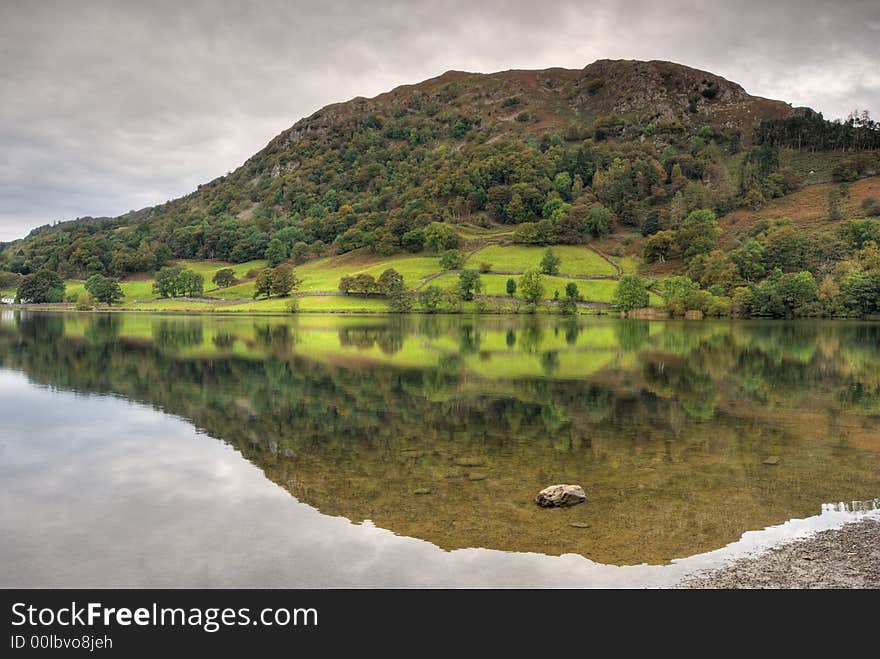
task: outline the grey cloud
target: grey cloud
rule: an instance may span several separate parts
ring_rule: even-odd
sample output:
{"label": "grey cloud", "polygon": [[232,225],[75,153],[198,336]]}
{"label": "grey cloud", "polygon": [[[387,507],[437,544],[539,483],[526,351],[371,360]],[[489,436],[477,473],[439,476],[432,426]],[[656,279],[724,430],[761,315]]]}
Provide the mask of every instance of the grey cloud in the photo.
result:
{"label": "grey cloud", "polygon": [[248,2],[143,0],[137,3],[3,0],[0,15],[0,241],[18,237],[35,225],[85,215],[113,215],[185,194],[199,184],[234,169],[284,128],[328,103],[377,94],[401,84],[413,83],[451,69],[479,71],[557,66],[580,68],[597,58],[668,59],[712,71],[742,84],[749,92],[814,107],[830,117],[844,116],[855,107],[880,108],[880,6],[874,1],[828,2],[800,1],[717,3],[677,0],[665,2],[469,2]]}

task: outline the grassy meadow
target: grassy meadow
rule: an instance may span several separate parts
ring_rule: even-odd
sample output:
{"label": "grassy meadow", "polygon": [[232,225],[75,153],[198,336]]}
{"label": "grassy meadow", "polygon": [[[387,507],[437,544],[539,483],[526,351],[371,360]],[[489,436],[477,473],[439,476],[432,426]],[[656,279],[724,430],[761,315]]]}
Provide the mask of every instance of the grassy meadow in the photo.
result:
{"label": "grassy meadow", "polygon": [[[393,268],[402,275],[406,286],[417,291],[429,285],[449,290],[458,284],[459,271],[443,271],[438,254],[401,254],[385,257],[359,250],[340,255],[320,258],[295,266],[295,270],[302,283],[299,288],[299,310],[305,312],[380,312],[388,310],[386,299],[379,297],[342,296],[338,292],[340,278],[366,273],[378,279],[384,270]],[[173,263],[201,274],[205,281],[203,296],[199,300],[159,298],[153,291],[153,278],[148,272],[132,276],[118,282],[125,297],[118,308],[137,311],[218,312],[287,312],[289,302],[287,298],[253,299],[256,274],[268,265],[264,259],[238,264],[209,260],[178,260]],[[522,304],[519,293],[511,299],[506,293],[506,282],[511,277],[516,280],[528,269],[539,268],[547,247],[515,245],[502,242],[509,239],[510,230],[463,226],[460,231],[468,247],[461,250],[466,253],[465,268],[477,270],[488,265],[489,271],[481,275],[482,295],[497,298],[492,304],[495,311],[514,310]],[[544,276],[545,299],[552,300],[557,290],[562,297],[569,281],[576,283],[583,301],[606,307],[612,303],[618,274],[636,272],[639,262],[635,257],[614,257],[611,262],[587,246],[564,245],[551,247],[560,260],[559,276]],[[217,270],[231,267],[239,281],[231,287],[218,288],[211,282]],[[85,293],[84,281],[67,280],[66,294],[69,300]],[[471,302],[464,304],[463,311],[477,311],[478,304]],[[651,293],[651,305],[660,305],[663,301]]]}

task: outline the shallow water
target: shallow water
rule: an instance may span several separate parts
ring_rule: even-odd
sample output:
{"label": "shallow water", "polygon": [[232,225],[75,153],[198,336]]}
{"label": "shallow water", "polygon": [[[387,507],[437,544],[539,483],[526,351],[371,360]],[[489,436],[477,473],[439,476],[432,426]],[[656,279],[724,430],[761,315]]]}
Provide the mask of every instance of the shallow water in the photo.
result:
{"label": "shallow water", "polygon": [[[0,586],[659,586],[749,552],[872,512],[880,495],[880,325],[837,322],[702,322],[493,317],[193,316],[146,314],[58,314],[3,311],[0,315],[0,473],[4,488],[0,517]],[[566,510],[541,510],[531,501],[538,490],[559,481],[583,484],[589,502]]]}

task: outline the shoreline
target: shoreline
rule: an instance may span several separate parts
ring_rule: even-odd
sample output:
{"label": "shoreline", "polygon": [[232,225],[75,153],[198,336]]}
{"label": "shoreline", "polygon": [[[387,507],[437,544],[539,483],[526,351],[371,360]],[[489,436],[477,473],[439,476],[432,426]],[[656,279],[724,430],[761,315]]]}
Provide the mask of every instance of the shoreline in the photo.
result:
{"label": "shoreline", "polygon": [[[773,321],[831,321],[880,323],[880,316],[871,315],[862,317],[832,316],[781,318],[762,316],[741,317],[723,316],[703,316],[699,318],[664,314],[656,307],[645,308],[648,313],[620,312],[609,308],[597,307],[580,307],[578,313],[571,315],[560,314],[551,304],[539,305],[534,312],[503,308],[492,310],[463,309],[457,312],[449,311],[440,311],[433,313],[422,311],[394,312],[387,309],[353,308],[349,309],[332,308],[299,309],[294,312],[281,309],[235,309],[236,305],[222,304],[208,308],[202,307],[161,307],[156,309],[127,307],[126,305],[97,307],[86,309],[77,309],[74,303],[49,303],[45,304],[0,304],[0,311],[24,311],[78,313],[139,313],[197,315],[264,315],[287,316],[310,315],[371,315],[404,317],[409,316],[423,317],[476,315],[483,316],[541,316],[565,318],[600,317],[617,318],[631,320],[666,321],[680,321],[690,323],[710,322]],[[206,299],[197,303],[207,304]]]}
{"label": "shoreline", "polygon": [[689,577],[673,587],[680,589],[869,589],[880,588],[880,517],[872,516],[851,521],[838,528],[818,532],[808,537],[781,545],[755,555],[738,559],[727,565]]}

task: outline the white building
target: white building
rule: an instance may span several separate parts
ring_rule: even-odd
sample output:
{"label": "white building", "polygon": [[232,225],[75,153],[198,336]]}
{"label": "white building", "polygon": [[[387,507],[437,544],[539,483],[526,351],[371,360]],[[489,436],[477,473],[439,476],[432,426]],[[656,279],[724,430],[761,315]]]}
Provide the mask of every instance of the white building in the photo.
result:
{"label": "white building", "polygon": [[12,297],[2,296],[4,297],[0,298],[0,303],[5,304],[14,304],[16,298]]}

